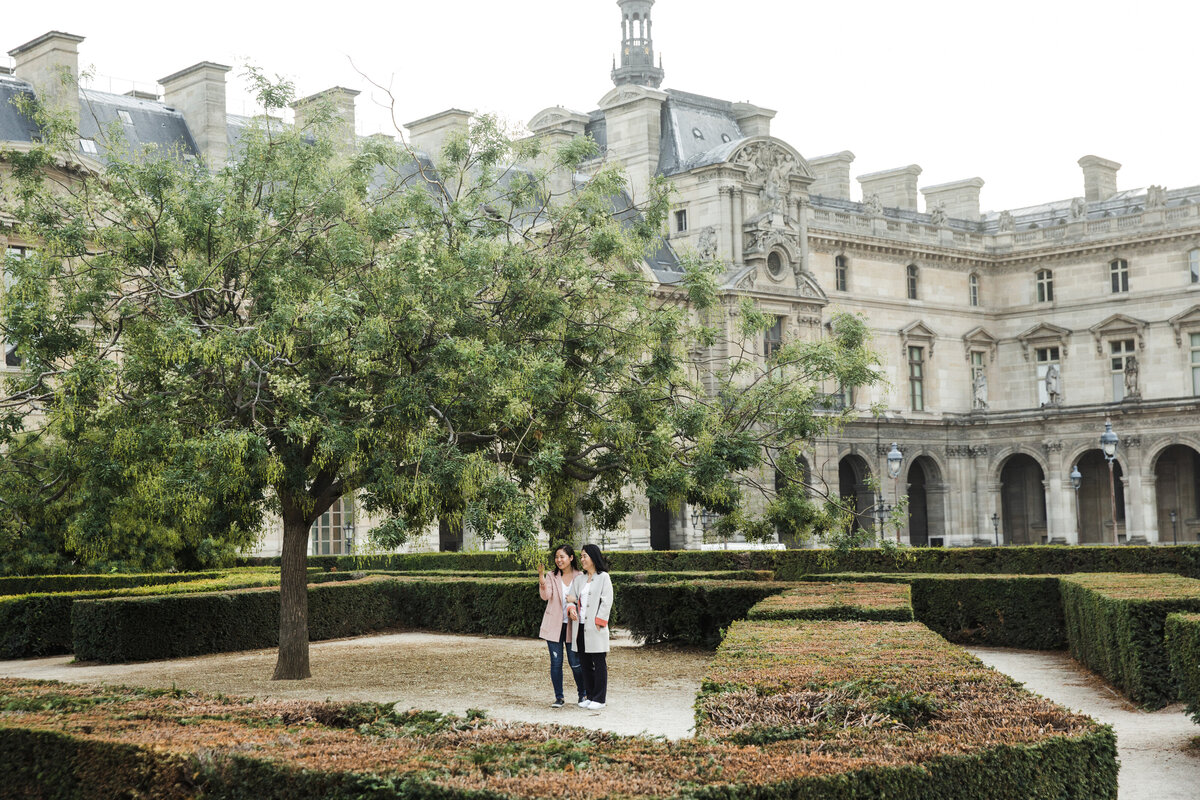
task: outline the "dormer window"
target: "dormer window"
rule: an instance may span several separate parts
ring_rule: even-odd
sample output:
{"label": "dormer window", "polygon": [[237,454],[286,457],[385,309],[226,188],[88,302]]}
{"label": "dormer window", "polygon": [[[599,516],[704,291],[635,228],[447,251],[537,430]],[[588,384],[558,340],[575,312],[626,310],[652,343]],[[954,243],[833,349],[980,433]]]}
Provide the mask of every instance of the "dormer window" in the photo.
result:
{"label": "dormer window", "polygon": [[705,138],[702,130],[697,127],[693,127],[692,132],[693,136],[698,140],[702,140]]}
{"label": "dormer window", "polygon": [[94,155],[98,154],[98,149],[94,139],[86,138],[80,138],[80,148],[83,153],[91,155]]}
{"label": "dormer window", "polygon": [[721,139],[723,143],[728,143],[732,141],[731,137],[726,133],[721,134]]}
{"label": "dormer window", "polygon": [[132,115],[126,110],[122,109],[118,109],[117,113],[119,118],[121,122],[127,125],[133,125]]}

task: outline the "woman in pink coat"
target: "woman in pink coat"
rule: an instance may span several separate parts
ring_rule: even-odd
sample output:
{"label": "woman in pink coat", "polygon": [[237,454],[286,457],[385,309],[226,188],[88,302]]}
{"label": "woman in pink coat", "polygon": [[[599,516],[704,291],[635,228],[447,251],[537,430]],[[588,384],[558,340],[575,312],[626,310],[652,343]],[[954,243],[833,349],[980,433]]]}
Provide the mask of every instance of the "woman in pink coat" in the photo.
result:
{"label": "woman in pink coat", "polygon": [[[567,640],[568,622],[566,611],[566,594],[572,582],[579,573],[576,564],[574,550],[568,545],[562,545],[554,551],[555,569],[550,573],[545,572],[543,566],[539,563],[539,595],[547,603],[539,633],[539,637],[547,641],[550,657],[550,674],[555,696],[551,708],[561,708],[564,704],[563,671],[564,644]],[[566,648],[567,659],[572,671],[579,701],[585,700],[584,680],[579,657],[572,649]]]}

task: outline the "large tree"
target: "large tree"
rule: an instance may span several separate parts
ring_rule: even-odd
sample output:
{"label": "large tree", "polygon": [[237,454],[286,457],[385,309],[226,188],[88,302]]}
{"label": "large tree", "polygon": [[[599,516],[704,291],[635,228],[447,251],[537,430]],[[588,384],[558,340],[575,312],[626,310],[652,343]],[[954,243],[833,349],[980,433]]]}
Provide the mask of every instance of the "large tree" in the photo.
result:
{"label": "large tree", "polygon": [[[10,265],[13,283],[5,299],[4,336],[18,345],[26,370],[9,388],[13,406],[35,404],[42,446],[70,448],[73,488],[88,498],[86,530],[101,544],[133,497],[148,520],[195,532],[198,539],[248,545],[272,512],[283,524],[279,679],[308,678],[306,559],[311,524],[342,496],[353,494],[383,521],[372,534],[383,545],[399,544],[440,517],[457,516],[483,536],[502,534],[514,549],[532,543],[539,518],[552,534],[576,505],[610,528],[629,512],[628,486],[640,486],[655,500],[692,500],[761,535],[766,524],[816,518],[799,487],[797,449],[832,420],[812,412],[821,381],[863,385],[875,380],[860,321],[841,319],[830,340],[786,348],[765,366],[751,358],[699,370],[694,359],[718,334],[702,323],[715,298],[715,266],[690,263],[679,286],[662,294],[643,267],[668,210],[666,186],[657,186],[644,207],[627,208],[620,171],[601,166],[555,197],[549,174],[572,175],[595,156],[595,145],[584,138],[548,155],[533,142],[514,143],[487,117],[448,141],[435,162],[402,146],[373,139],[349,153],[338,150],[332,114],[316,114],[304,130],[272,124],[270,114],[291,100],[289,87],[260,81],[265,121],[242,136],[235,162],[216,170],[166,153],[129,153],[113,135],[103,169],[62,170],[77,134],[51,115],[33,109],[44,128],[43,144],[5,157],[13,173],[9,196],[23,236],[39,244],[36,256]],[[748,513],[743,492],[769,468],[786,474],[763,517]],[[28,436],[29,417],[12,414],[8,437]],[[746,336],[764,321],[746,313]]]}

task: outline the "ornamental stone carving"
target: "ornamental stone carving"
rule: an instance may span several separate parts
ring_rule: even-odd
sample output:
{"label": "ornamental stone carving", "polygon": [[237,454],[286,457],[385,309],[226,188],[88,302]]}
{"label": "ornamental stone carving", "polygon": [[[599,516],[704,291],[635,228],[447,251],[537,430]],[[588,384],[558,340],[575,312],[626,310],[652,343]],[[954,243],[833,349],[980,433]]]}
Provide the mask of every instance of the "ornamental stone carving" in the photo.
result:
{"label": "ornamental stone carving", "polygon": [[998,224],[999,226],[999,232],[1004,233],[1015,231],[1015,221],[1013,215],[1008,211],[1002,211],[999,216]]}
{"label": "ornamental stone carving", "polygon": [[1147,188],[1146,205],[1146,209],[1158,209],[1166,206],[1166,189],[1158,185],[1152,185]]}
{"label": "ornamental stone carving", "polygon": [[747,165],[747,180],[751,185],[759,186],[760,212],[771,212],[786,215],[791,178],[796,168],[796,161],[781,146],[768,142],[748,144],[736,157],[733,162]]}
{"label": "ornamental stone carving", "polygon": [[1043,448],[1047,455],[1054,453],[1061,452],[1063,449],[1063,442],[1059,440],[1054,441],[1048,441],[1043,443]]}
{"label": "ornamental stone carving", "polygon": [[700,258],[706,261],[712,260],[716,257],[718,244],[716,228],[712,226],[707,226],[699,233],[697,251]]}

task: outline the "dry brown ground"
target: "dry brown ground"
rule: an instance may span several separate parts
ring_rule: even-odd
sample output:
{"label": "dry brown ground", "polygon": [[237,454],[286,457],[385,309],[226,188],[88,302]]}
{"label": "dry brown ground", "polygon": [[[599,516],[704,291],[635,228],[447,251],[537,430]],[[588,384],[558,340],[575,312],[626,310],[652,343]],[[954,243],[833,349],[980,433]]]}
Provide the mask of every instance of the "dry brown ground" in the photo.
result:
{"label": "dry brown ground", "polygon": [[[485,709],[490,717],[515,721],[564,723],[625,734],[645,733],[673,738],[688,736],[693,725],[693,703],[712,652],[696,649],[665,646],[637,647],[627,636],[616,633],[610,655],[608,707],[600,712],[585,711],[571,704],[557,711],[548,707],[553,698],[546,644],[539,639],[400,632],[312,644],[311,650],[312,679],[282,683],[269,680],[275,661],[274,649],[142,663],[110,665],[72,663],[71,656],[0,662],[0,674],[11,677],[182,689],[259,697],[396,703],[403,707],[463,714],[469,708]],[[564,677],[567,699],[576,695],[569,668]]]}

